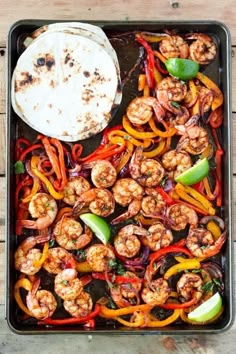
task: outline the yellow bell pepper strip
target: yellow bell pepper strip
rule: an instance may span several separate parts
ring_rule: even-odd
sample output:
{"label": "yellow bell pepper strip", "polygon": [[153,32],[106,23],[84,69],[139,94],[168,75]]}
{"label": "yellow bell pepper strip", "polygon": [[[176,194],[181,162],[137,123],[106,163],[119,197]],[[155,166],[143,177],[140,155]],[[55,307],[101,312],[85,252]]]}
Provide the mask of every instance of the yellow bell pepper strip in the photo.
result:
{"label": "yellow bell pepper strip", "polygon": [[208,89],[213,91],[214,93],[214,98],[211,107],[213,111],[215,110],[223,104],[223,95],[221,91],[217,85],[209,78],[207,76],[200,72],[198,72],[196,76],[196,78],[200,80]]}
{"label": "yellow bell pepper strip", "polygon": [[134,138],[126,132],[121,130],[114,130],[109,133],[108,134],[108,138],[110,142],[114,141],[112,138],[115,136],[121,136],[123,139],[128,141],[132,143],[133,145],[138,146],[143,146],[143,148],[147,148],[152,144],[152,140],[150,139],[146,139],[142,141],[140,141]]}
{"label": "yellow bell pepper strip", "polygon": [[151,118],[148,123],[149,123],[149,125],[153,132],[158,136],[164,138],[170,137],[174,135],[175,135],[175,134],[177,130],[173,127],[169,128],[168,130],[164,132],[158,129],[156,126],[155,122],[153,118]]}
{"label": "yellow bell pepper strip", "polygon": [[193,260],[195,260],[199,262],[201,262],[206,258],[202,258],[198,257],[192,258],[190,259],[179,256],[176,256],[175,258],[179,263],[183,263],[190,262]]}
{"label": "yellow bell pepper strip", "polygon": [[34,262],[34,266],[37,267],[38,267],[42,266],[45,261],[46,260],[48,256],[49,242],[45,242],[44,245],[42,255],[40,259]]}
{"label": "yellow bell pepper strip", "polygon": [[211,203],[200,193],[193,188],[189,186],[186,186],[184,187],[187,193],[189,194],[203,205],[204,208],[208,211],[209,215],[215,215],[215,209],[213,208]]}
{"label": "yellow bell pepper strip", "polygon": [[141,32],[141,35],[147,42],[152,43],[157,43],[165,39],[169,38],[169,36],[164,35],[166,34],[161,35],[149,33]]}
{"label": "yellow bell pepper strip", "polygon": [[113,318],[117,321],[125,326],[134,328],[141,327],[144,325],[145,321],[145,317],[143,313],[138,312],[134,312],[135,316],[135,321],[133,322],[127,321],[121,318],[117,317]]}
{"label": "yellow bell pepper strip", "polygon": [[106,305],[101,305],[101,315],[103,315],[107,317],[108,318],[112,318],[121,316],[129,314],[133,314],[136,311],[141,311],[143,312],[150,311],[153,306],[151,306],[147,304],[140,304],[142,305],[138,305],[130,306],[118,309],[111,309],[105,306]]}
{"label": "yellow bell pepper strip", "polygon": [[175,309],[171,315],[165,319],[163,320],[154,320],[150,318],[149,319],[147,322],[146,327],[164,327],[174,322],[179,318],[181,310],[177,309]]}
{"label": "yellow bell pepper strip", "polygon": [[144,74],[140,74],[138,77],[138,91],[143,91],[146,83],[146,75]]}
{"label": "yellow bell pepper strip", "polygon": [[81,262],[77,262],[76,260],[76,269],[78,272],[85,273],[89,273],[93,271],[93,270],[87,261]]}
{"label": "yellow bell pepper strip", "polygon": [[30,291],[32,290],[32,286],[31,282],[28,279],[24,278],[20,278],[16,283],[14,287],[14,296],[17,303],[21,310],[25,313],[31,317],[32,317],[32,314],[23,302],[20,292],[20,288],[24,288],[25,290]]}
{"label": "yellow bell pepper strip", "polygon": [[181,309],[180,312],[180,317],[183,322],[193,325],[205,325],[213,323],[221,316],[224,310],[224,306],[222,306],[218,314],[211,319],[207,321],[203,322],[196,322],[189,319],[184,309]]}
{"label": "yellow bell pepper strip", "polygon": [[200,157],[201,159],[206,158],[210,159],[213,155],[213,150],[214,152],[212,144],[208,144],[207,148],[201,153]]}
{"label": "yellow bell pepper strip", "polygon": [[168,279],[172,276],[182,271],[187,270],[195,269],[199,269],[201,266],[200,262],[197,260],[193,259],[185,262],[176,264],[168,269],[164,275],[164,279]]}
{"label": "yellow bell pepper strip", "polygon": [[207,224],[207,229],[213,236],[216,241],[220,236],[222,233],[222,232],[219,226],[213,221],[209,221]]}
{"label": "yellow bell pepper strip", "polygon": [[152,158],[160,155],[165,147],[166,143],[165,144],[165,139],[161,139],[160,142],[157,147],[150,151],[143,151],[143,155],[148,158]]}
{"label": "yellow bell pepper strip", "polygon": [[145,97],[149,97],[150,95],[150,89],[148,85],[149,84],[145,84],[143,92],[143,96]]}
{"label": "yellow bell pepper strip", "polygon": [[37,177],[34,177],[33,180],[33,186],[30,194],[26,197],[22,199],[22,203],[26,203],[30,201],[32,198],[38,191],[40,187],[39,181]]}
{"label": "yellow bell pepper strip", "polygon": [[[195,100],[198,95],[198,91],[196,86],[193,80],[189,80],[189,86],[192,96],[193,101]],[[195,104],[193,105],[192,109],[192,113],[193,117],[195,115],[199,115],[200,113],[200,106],[199,99],[197,99]]]}
{"label": "yellow bell pepper strip", "polygon": [[153,50],[154,56],[156,56],[159,60],[160,58],[161,62],[165,63],[167,60],[161,53],[156,50]]}
{"label": "yellow bell pepper strip", "polygon": [[122,121],[123,126],[126,132],[127,132],[132,136],[138,139],[151,139],[157,137],[157,134],[153,132],[140,132],[135,129],[132,125],[128,119],[126,115],[124,115]]}
{"label": "yellow bell pepper strip", "polygon": [[50,181],[39,171],[37,167],[39,162],[39,157],[37,156],[32,156],[31,161],[31,167],[32,173],[42,181],[45,185],[49,193],[54,199],[59,200],[63,198],[65,196],[61,193],[58,193],[54,188]]}
{"label": "yellow bell pepper strip", "polygon": [[143,215],[139,214],[135,216],[134,219],[138,221],[143,225],[152,225],[157,223],[157,219],[151,218],[145,218]]}

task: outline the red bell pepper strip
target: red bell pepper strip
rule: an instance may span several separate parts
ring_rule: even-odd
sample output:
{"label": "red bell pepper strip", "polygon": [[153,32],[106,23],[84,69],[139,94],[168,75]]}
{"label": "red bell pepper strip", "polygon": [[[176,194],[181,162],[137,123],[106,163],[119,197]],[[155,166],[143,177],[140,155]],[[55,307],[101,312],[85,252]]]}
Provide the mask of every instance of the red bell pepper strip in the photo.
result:
{"label": "red bell pepper strip", "polygon": [[72,148],[71,154],[72,156],[72,158],[74,162],[78,162],[78,159],[81,155],[83,150],[83,146],[80,144],[74,144]]}
{"label": "red bell pepper strip", "polygon": [[216,109],[217,110],[212,111],[208,119],[207,120],[207,124],[209,121],[210,126],[215,129],[220,127],[222,125],[223,119],[223,110],[222,106],[221,106]]}
{"label": "red bell pepper strip", "polygon": [[66,170],[64,158],[64,152],[63,147],[61,143],[58,139],[53,138],[49,141],[57,148],[58,152],[59,160],[59,166],[62,178],[61,181],[55,181],[54,187],[58,189],[57,190],[61,191],[63,189],[67,182]]}
{"label": "red bell pepper strip", "polygon": [[33,145],[28,147],[24,150],[21,153],[18,159],[18,160],[23,161],[25,157],[28,153],[33,151],[37,149],[43,148],[42,144],[35,144]]}
{"label": "red bell pepper strip", "polygon": [[83,286],[85,286],[89,284],[92,280],[92,276],[90,275],[85,275],[81,277],[80,280],[82,282]]}
{"label": "red bell pepper strip", "polygon": [[[109,280],[110,280],[115,283],[136,283],[140,281],[142,281],[142,279],[126,277],[124,276],[108,274]],[[102,280],[106,280],[106,278],[104,274],[100,273],[93,272],[92,275],[93,278],[95,279]]]}
{"label": "red bell pepper strip", "polygon": [[191,186],[195,189],[195,190],[202,194],[203,194],[204,188],[203,182],[201,181]]}
{"label": "red bell pepper strip", "polygon": [[86,323],[90,320],[96,317],[100,312],[100,305],[96,303],[94,311],[89,314],[88,316],[81,317],[75,318],[77,317],[72,318],[54,319],[50,318],[50,317],[43,320],[38,321],[38,325],[51,325],[60,326],[74,324],[81,324]]}
{"label": "red bell pepper strip", "polygon": [[175,201],[171,198],[169,194],[163,190],[164,189],[159,186],[157,186],[156,189],[157,191],[163,198],[168,205],[175,204]]}
{"label": "red bell pepper strip", "polygon": [[119,153],[123,152],[125,150],[126,144],[124,143],[119,146],[115,145],[113,145],[113,148],[104,148],[104,150],[103,150],[95,156],[86,160],[86,162],[90,162],[102,159],[105,159]]}
{"label": "red bell pepper strip", "polygon": [[174,310],[177,309],[185,308],[189,307],[193,305],[197,302],[197,298],[193,297],[191,300],[183,303],[169,303],[158,305],[160,307],[166,309]]}
{"label": "red bell pepper strip", "polygon": [[163,68],[162,67],[160,63],[160,62],[159,58],[155,58],[155,64],[158,71],[163,74],[166,75],[168,74],[168,71]]}
{"label": "red bell pepper strip", "polygon": [[216,169],[216,175],[218,180],[218,184],[217,186],[218,190],[218,194],[216,200],[216,205],[219,207],[223,206],[222,205],[222,161],[223,153],[224,153],[219,141],[217,133],[217,130],[213,128],[211,128],[212,136],[213,136],[216,147],[215,157]]}
{"label": "red bell pepper strip", "polygon": [[147,60],[148,76],[147,74],[148,85],[150,88],[154,88],[155,87],[154,72],[155,64],[154,55],[153,51],[151,47],[145,39],[139,34],[137,35],[136,36],[136,40],[146,49],[147,53]]}
{"label": "red bell pepper strip", "polygon": [[31,177],[27,175],[24,179],[17,184],[15,194],[15,207],[18,208],[19,202],[19,197],[20,191],[21,191],[23,187],[32,185],[33,181]]}
{"label": "red bell pepper strip", "polygon": [[19,160],[19,157],[21,153],[23,150],[21,146],[21,144],[23,144],[27,146],[30,146],[31,145],[29,141],[25,138],[18,138],[15,145],[16,160]]}
{"label": "red bell pepper strip", "polygon": [[43,137],[42,140],[44,147],[46,151],[48,157],[52,165],[58,180],[61,180],[62,178],[60,169],[59,164],[58,158],[57,157],[53,150],[49,140],[47,137]]}
{"label": "red bell pepper strip", "polygon": [[[17,211],[17,220],[27,220],[29,215],[28,207],[22,203],[21,203]],[[31,193],[31,189],[28,187],[24,187],[24,191],[23,198],[26,198]],[[16,235],[19,236],[23,233],[22,232],[23,227],[21,226],[16,225]]]}

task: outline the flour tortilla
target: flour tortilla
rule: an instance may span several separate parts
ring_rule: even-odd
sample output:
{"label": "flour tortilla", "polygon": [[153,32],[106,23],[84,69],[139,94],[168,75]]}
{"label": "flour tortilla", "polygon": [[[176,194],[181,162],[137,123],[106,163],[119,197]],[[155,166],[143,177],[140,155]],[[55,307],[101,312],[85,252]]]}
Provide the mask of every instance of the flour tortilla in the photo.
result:
{"label": "flour tortilla", "polygon": [[112,107],[119,104],[121,100],[121,94],[117,94],[119,79],[119,65],[116,55],[107,38],[102,44],[102,38],[94,37],[99,43],[85,36],[79,35],[78,28],[74,28],[64,27],[60,32],[53,28],[36,37],[19,59],[12,78],[12,104],[15,111],[24,121],[34,129],[44,134],[66,141],[74,141],[87,138],[99,132],[106,127],[110,120]]}

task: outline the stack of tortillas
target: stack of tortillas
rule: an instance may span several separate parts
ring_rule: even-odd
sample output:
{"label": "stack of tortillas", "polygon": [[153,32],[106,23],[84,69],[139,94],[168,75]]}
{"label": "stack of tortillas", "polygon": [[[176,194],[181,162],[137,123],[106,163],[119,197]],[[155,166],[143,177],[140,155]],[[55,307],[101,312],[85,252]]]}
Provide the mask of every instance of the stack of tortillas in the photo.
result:
{"label": "stack of tortillas", "polygon": [[116,53],[101,28],[87,23],[57,23],[42,27],[33,33],[31,38],[28,38],[25,50],[18,60],[12,79],[12,87],[11,96],[13,109],[27,124],[40,133],[66,141],[75,141],[87,138],[98,133],[107,126],[112,117],[113,108],[120,104],[122,96],[119,89],[120,79],[119,65]]}

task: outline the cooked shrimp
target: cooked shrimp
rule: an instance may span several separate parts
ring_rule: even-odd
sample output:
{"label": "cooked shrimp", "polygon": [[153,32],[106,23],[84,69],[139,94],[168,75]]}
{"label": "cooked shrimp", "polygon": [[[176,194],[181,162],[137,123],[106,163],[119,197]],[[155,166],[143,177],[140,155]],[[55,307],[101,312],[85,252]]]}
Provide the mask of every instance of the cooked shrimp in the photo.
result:
{"label": "cooked shrimp", "polygon": [[50,273],[54,274],[58,274],[59,273],[63,270],[67,268],[76,268],[76,263],[74,257],[73,259],[73,255],[68,252],[63,248],[59,247],[54,247],[56,248],[50,248],[48,251],[48,256],[44,263],[43,264],[43,268]]}
{"label": "cooked shrimp", "polygon": [[161,222],[156,222],[154,225],[150,226],[148,230],[149,234],[146,236],[142,236],[140,237],[142,244],[149,247],[152,251],[156,251],[162,248],[169,246],[173,240],[173,236],[171,231],[166,228]]}
{"label": "cooked shrimp", "polygon": [[[208,112],[211,108],[211,107],[214,97],[213,93],[207,88],[201,85],[197,85],[196,88],[197,88],[197,92],[200,105],[204,111],[204,112]],[[188,91],[186,96],[185,97],[184,102],[187,106],[193,100],[191,91]],[[180,122],[179,124],[181,124]]]}
{"label": "cooked shrimp", "polygon": [[109,190],[105,189],[97,188],[93,188],[82,194],[78,199],[73,209],[73,216],[76,216],[81,209],[85,206],[88,206],[90,211],[95,214],[101,216],[105,217],[113,213],[114,211],[115,206],[115,202],[114,198],[112,194]]}
{"label": "cooked shrimp", "polygon": [[108,269],[110,268],[109,262],[113,260],[115,260],[115,255],[112,249],[108,246],[107,246],[100,244],[94,244],[87,250],[86,257],[87,261],[92,269],[96,272],[103,272]]}
{"label": "cooked shrimp", "polygon": [[177,283],[177,291],[186,301],[190,300],[194,297],[200,298],[203,292],[202,290],[203,282],[203,281],[199,275],[198,274],[190,273],[186,273],[188,274],[183,274],[180,278]]}
{"label": "cooked shrimp", "polygon": [[160,51],[165,58],[174,58],[178,57],[183,58],[188,58],[189,54],[189,47],[187,43],[182,37],[175,35],[176,36],[171,36],[164,39],[160,42],[160,46],[159,47]]}
{"label": "cooked shrimp", "polygon": [[32,248],[38,244],[46,242],[50,239],[49,238],[48,236],[33,236],[27,238],[23,241],[21,242],[16,251],[14,256],[15,260],[15,266],[16,270],[17,270],[28,275],[34,275],[40,270],[41,266],[35,266],[35,263],[39,261],[42,255],[42,251],[40,249],[34,248]]}
{"label": "cooked shrimp", "polygon": [[86,293],[88,292],[82,291],[77,298],[76,298],[72,300],[65,300],[63,303],[63,305],[66,311],[73,317],[83,317],[87,316],[91,313],[93,305],[92,299],[90,295],[91,294]]}
{"label": "cooked shrimp", "polygon": [[80,223],[74,219],[69,217],[63,217],[62,219],[58,221],[55,227],[53,232],[56,240],[59,245],[67,250],[76,250],[83,248],[88,244],[90,243],[92,239],[92,235],[93,235],[90,229],[85,225],[85,229],[83,234],[83,229]]}
{"label": "cooked shrimp", "polygon": [[130,172],[131,177],[144,187],[153,187],[159,184],[163,178],[165,173],[165,172],[162,166],[157,160],[145,158],[143,155],[143,146],[138,146],[132,156],[129,166]]}
{"label": "cooked shrimp", "polygon": [[193,155],[198,155],[202,153],[208,146],[209,145],[209,141],[208,132],[204,128],[197,126],[194,126],[187,128],[185,134],[182,136],[177,145],[177,150],[182,150],[182,149],[188,152]]}
{"label": "cooked shrimp", "polygon": [[112,186],[115,182],[117,177],[117,173],[115,168],[114,167],[109,161],[105,160],[97,160],[92,162],[84,164],[83,167],[86,168],[91,168],[91,179],[96,188],[107,188]]}
{"label": "cooked shrimp", "polygon": [[198,217],[196,212],[192,209],[186,205],[182,204],[174,204],[167,209],[167,216],[170,220],[170,225],[171,229],[178,231],[182,230],[186,228],[187,224],[189,224],[191,228],[193,228],[197,226],[198,221]]}
{"label": "cooked shrimp", "polygon": [[145,229],[141,227],[131,224],[120,229],[114,240],[114,246],[116,250],[119,255],[124,256],[128,258],[132,258],[133,257],[139,252],[141,245],[139,238],[136,236],[148,236],[149,232]]}
{"label": "cooked shrimp", "polygon": [[215,239],[211,233],[211,232],[205,229],[199,228],[195,228],[190,230],[186,240],[186,245],[193,255],[197,257],[202,257],[204,258],[213,256],[218,253],[226,240],[226,232],[223,232],[220,237],[216,240]]}
{"label": "cooked shrimp", "polygon": [[168,285],[168,282],[162,278],[158,278],[158,279],[151,281],[151,289],[148,287],[144,287],[141,294],[143,301],[148,304],[152,306],[156,306],[162,304],[164,304],[168,298],[170,293],[170,289]]}
{"label": "cooked shrimp", "polygon": [[145,188],[145,192],[146,196],[143,197],[141,204],[141,213],[145,216],[154,218],[159,216],[162,215],[166,207],[166,203],[162,196],[156,189],[152,188]]}
{"label": "cooked shrimp", "polygon": [[138,294],[141,289],[142,285],[142,282],[140,278],[135,274],[131,272],[127,271],[122,276],[123,278],[127,277],[128,278],[133,278],[137,281],[130,283],[130,282],[119,284],[114,284],[110,289],[110,293],[113,300],[118,307],[122,307],[129,306],[130,302],[125,299],[133,299],[136,297],[138,301]]}
{"label": "cooked shrimp", "polygon": [[124,207],[128,206],[128,210],[124,213],[116,218],[112,221],[112,224],[115,224],[132,217],[136,215],[137,215],[140,210],[141,206],[141,200],[143,196],[144,190],[136,181],[131,178],[124,178],[116,181],[116,182],[112,189],[113,195],[116,202],[120,205]]}
{"label": "cooked shrimp", "polygon": [[204,65],[208,64],[214,60],[216,55],[216,46],[212,39],[208,36],[206,34],[200,33],[193,33],[187,38],[190,39],[197,39],[190,46],[190,58],[200,64]]}
{"label": "cooked shrimp", "polygon": [[81,195],[82,194],[90,189],[90,183],[83,177],[81,176],[77,176],[79,177],[71,177],[62,191],[62,192],[64,195],[63,201],[69,205],[74,206],[77,201]]}
{"label": "cooked shrimp", "polygon": [[57,302],[55,298],[51,292],[47,290],[38,290],[40,283],[40,279],[36,280],[33,285],[31,291],[29,291],[26,297],[26,303],[28,308],[34,317],[39,320],[43,320],[44,319],[52,316],[55,311],[57,307]]}
{"label": "cooked shrimp", "polygon": [[51,225],[56,217],[58,209],[56,201],[49,194],[43,193],[38,193],[34,195],[29,203],[29,207],[28,208],[30,213],[32,217],[38,219],[36,220],[18,220],[16,221],[16,225],[31,229],[36,229],[41,230],[46,228]]}
{"label": "cooked shrimp", "polygon": [[165,169],[169,172],[168,174],[170,178],[175,178],[183,172],[188,169],[192,166],[192,161],[190,156],[187,152],[183,151],[169,150],[171,151],[166,152],[162,157],[162,164]]}
{"label": "cooked shrimp", "polygon": [[153,115],[154,112],[158,120],[162,120],[165,116],[165,112],[156,98],[152,97],[135,97],[131,102],[127,108],[126,113],[128,118],[132,124],[137,125],[142,125],[147,123]]}
{"label": "cooked shrimp", "polygon": [[69,269],[65,269],[56,275],[54,285],[54,289],[57,295],[61,297],[64,300],[73,300],[77,298],[79,296],[83,289],[83,285],[82,283],[77,276],[77,274],[78,274],[76,270],[71,268],[67,268]]}

